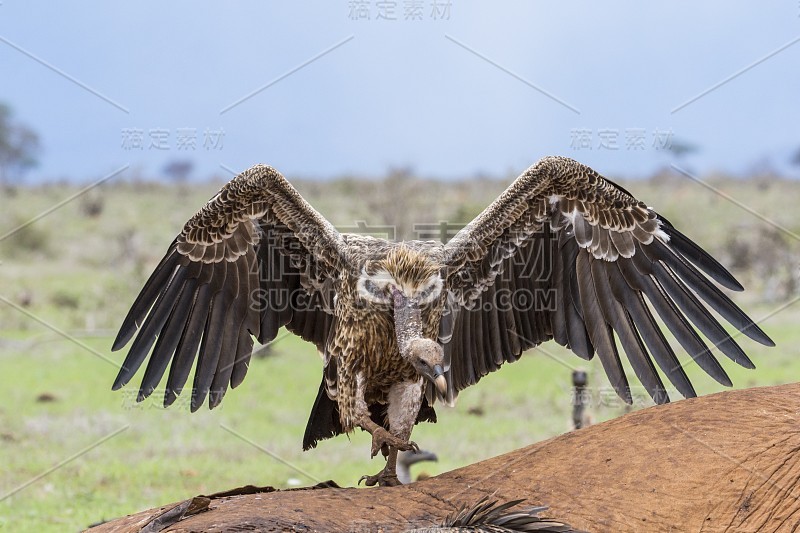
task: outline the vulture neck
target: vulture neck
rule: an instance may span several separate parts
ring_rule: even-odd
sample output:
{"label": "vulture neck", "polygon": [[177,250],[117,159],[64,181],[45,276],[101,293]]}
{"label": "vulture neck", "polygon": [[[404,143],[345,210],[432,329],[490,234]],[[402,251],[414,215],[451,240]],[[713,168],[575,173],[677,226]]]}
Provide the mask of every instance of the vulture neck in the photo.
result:
{"label": "vulture neck", "polygon": [[415,305],[411,302],[401,293],[398,291],[393,295],[394,303],[394,310],[395,330],[400,354],[405,358],[409,358],[411,341],[415,339],[422,338],[422,320],[419,306]]}

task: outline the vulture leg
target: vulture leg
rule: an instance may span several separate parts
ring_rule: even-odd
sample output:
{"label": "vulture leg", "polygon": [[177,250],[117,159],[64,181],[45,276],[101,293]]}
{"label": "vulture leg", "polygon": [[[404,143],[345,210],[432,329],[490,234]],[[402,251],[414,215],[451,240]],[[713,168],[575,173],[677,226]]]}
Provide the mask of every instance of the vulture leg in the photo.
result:
{"label": "vulture leg", "polygon": [[363,475],[359,481],[359,485],[363,481],[366,486],[373,486],[377,485],[384,486],[394,486],[403,484],[399,480],[396,471],[396,465],[398,452],[396,447],[390,447],[385,467],[381,471],[374,475]]}
{"label": "vulture leg", "polygon": [[399,451],[419,450],[416,444],[409,440],[420,408],[422,404],[423,392],[422,380],[417,381],[397,383],[391,386],[388,396],[387,418],[389,423],[389,431],[368,420],[374,427],[371,432],[373,436],[372,453],[373,458],[383,447],[388,445],[388,452],[386,465],[378,474],[371,476],[364,476],[360,479],[368,486],[378,485],[383,486],[392,486],[401,484],[397,477],[396,468]]}

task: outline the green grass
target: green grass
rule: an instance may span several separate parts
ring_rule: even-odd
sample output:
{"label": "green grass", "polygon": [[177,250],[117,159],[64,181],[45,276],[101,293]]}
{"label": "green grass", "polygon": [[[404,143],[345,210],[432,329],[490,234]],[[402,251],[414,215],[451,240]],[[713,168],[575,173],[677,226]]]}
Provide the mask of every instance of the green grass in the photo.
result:
{"label": "green grass", "polygon": [[[322,442],[315,451],[301,452],[301,439],[320,376],[320,363],[313,347],[289,335],[276,344],[272,358],[254,361],[242,387],[229,393],[219,409],[191,414],[182,398],[170,410],[161,409],[156,398],[136,405],[134,386],[115,393],[109,389],[117,367],[69,341],[51,341],[3,350],[0,384],[4,399],[0,414],[0,461],[3,466],[0,494],[8,493],[115,432],[121,432],[0,502],[0,528],[10,531],[72,529],[168,502],[248,484],[288,487],[292,478],[305,485],[332,478],[342,485],[354,485],[360,475],[380,470],[381,460],[369,460],[369,436],[361,433]],[[455,409],[439,408],[439,423],[417,426],[413,437],[422,447],[438,452],[441,461],[420,467],[434,475],[568,431],[571,399],[569,366],[583,362],[553,344],[526,354],[520,362],[487,377],[479,385],[463,392]],[[778,340],[780,348],[771,350],[742,341],[760,369],[750,372],[724,360],[737,387],[775,384],[790,381],[800,373],[800,331],[794,326],[800,313],[794,307],[767,321],[764,327]],[[620,415],[626,410],[613,396],[596,360],[586,364],[593,387],[593,417],[597,422]],[[686,368],[701,394],[723,390],[692,364]],[[106,355],[111,338],[86,339],[86,345]],[[637,409],[649,404],[637,382],[633,381]],[[55,397],[51,402],[36,401],[43,393]],[[113,362],[121,362],[120,354],[112,354]],[[480,408],[484,415],[470,414]]]}
{"label": "green grass", "polygon": [[[15,305],[0,304],[0,498],[14,492],[0,502],[0,531],[65,531],[195,495],[251,484],[281,487],[332,479],[343,485],[355,485],[360,475],[378,472],[383,461],[369,458],[369,436],[361,432],[322,442],[314,451],[301,452],[302,433],[319,383],[321,364],[313,347],[289,335],[275,344],[273,357],[254,361],[241,388],[229,392],[219,409],[190,414],[183,398],[166,411],[158,398],[136,405],[134,389],[142,375],[120,392],[109,390],[124,353],[109,353],[113,335],[138,290],[183,222],[214,192],[216,185],[195,185],[189,190],[150,184],[121,184],[102,188],[103,213],[87,218],[74,201],[27,227],[27,242],[0,240],[0,295]],[[611,393],[598,361],[586,363],[553,343],[527,353],[519,362],[485,378],[479,385],[463,392],[455,409],[438,408],[439,423],[417,426],[413,438],[422,447],[439,453],[440,461],[416,467],[434,475],[568,431],[571,408],[570,369],[578,365],[589,370],[595,423],[618,416],[627,410]],[[759,233],[775,229],[694,183],[673,180],[627,183],[625,187],[659,209],[679,227],[727,264],[738,258],[728,244],[733,228],[755,247]],[[791,382],[800,374],[800,302],[767,318],[761,326],[778,342],[778,349],[766,349],[744,338],[740,342],[759,368],[752,372],[723,361],[737,388]],[[800,185],[788,182],[766,188],[757,181],[722,180],[713,182],[757,211],[771,214],[788,231],[800,231],[800,219],[793,207]],[[351,179],[328,183],[300,182],[301,191],[335,223],[352,225],[356,219],[379,225],[385,221],[373,218],[376,207],[365,206],[349,197],[354,185]],[[483,181],[459,183],[451,197],[408,218],[428,222],[469,218],[505,186],[505,182]],[[768,289],[785,273],[764,270],[778,261],[771,259],[734,272],[750,290],[733,297],[755,319],[767,316],[789,300],[773,297]],[[77,191],[75,186],[21,189],[13,202],[3,201],[0,235]],[[796,274],[798,243],[777,229],[776,250],[786,254],[791,276]],[[685,366],[699,394],[719,392],[722,388],[692,363]],[[633,376],[635,408],[651,405]],[[382,186],[373,184],[361,197],[380,194]],[[432,197],[445,198],[442,185],[434,183]],[[85,346],[64,338],[44,324],[69,334]]]}

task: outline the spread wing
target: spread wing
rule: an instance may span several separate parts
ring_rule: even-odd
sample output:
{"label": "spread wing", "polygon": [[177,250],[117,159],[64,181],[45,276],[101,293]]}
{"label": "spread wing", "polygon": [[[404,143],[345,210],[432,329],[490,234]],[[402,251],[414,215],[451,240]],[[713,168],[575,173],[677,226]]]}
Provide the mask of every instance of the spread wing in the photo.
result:
{"label": "spread wing", "polygon": [[642,202],[586,166],[564,157],[547,157],[528,169],[492,204],[445,245],[445,261],[449,294],[447,312],[441,323],[440,339],[450,363],[448,401],[452,401],[459,391],[505,363],[517,360],[523,351],[552,338],[584,359],[591,359],[596,352],[611,383],[623,400],[632,401],[616,341],[621,345],[635,373],[653,399],[660,404],[669,400],[653,360],[684,397],[696,396],[691,383],[657,323],[653,310],[700,367],[722,384],[731,385],[730,379],[697,331],[738,364],[753,369],[753,363],[709,311],[709,307],[750,338],[767,346],[775,343],[708,278],[734,291],[743,288],[717,261]]}
{"label": "spread wing", "polygon": [[342,238],[335,228],[308,204],[280,173],[270,167],[257,165],[237,176],[226,185],[185,225],[137,297],[121,327],[111,350],[121,349],[137,334],[113,386],[115,390],[125,385],[140,367],[155,343],[141,383],[138,400],[142,400],[152,393],[170,365],[164,404],[171,405],[181,391],[197,358],[190,409],[195,412],[208,394],[211,409],[222,400],[228,385],[235,388],[245,377],[253,345],[253,334],[262,344],[273,340],[282,325],[314,344],[323,352],[333,323],[332,310],[333,283],[344,260]]}

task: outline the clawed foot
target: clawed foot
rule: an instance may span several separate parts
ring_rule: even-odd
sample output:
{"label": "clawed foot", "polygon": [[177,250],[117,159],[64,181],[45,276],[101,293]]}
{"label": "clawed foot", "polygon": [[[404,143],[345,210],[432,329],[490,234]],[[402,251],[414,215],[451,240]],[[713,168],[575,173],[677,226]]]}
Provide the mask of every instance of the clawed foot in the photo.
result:
{"label": "clawed foot", "polygon": [[377,485],[382,486],[394,486],[401,485],[396,474],[388,474],[385,469],[373,476],[365,475],[361,477],[358,483],[364,482],[366,486],[373,486]]}
{"label": "clawed foot", "polygon": [[375,457],[377,453],[386,447],[393,447],[401,451],[406,451],[410,450],[419,451],[418,445],[412,441],[406,442],[396,437],[383,428],[379,427],[372,432],[372,440],[371,457]]}

